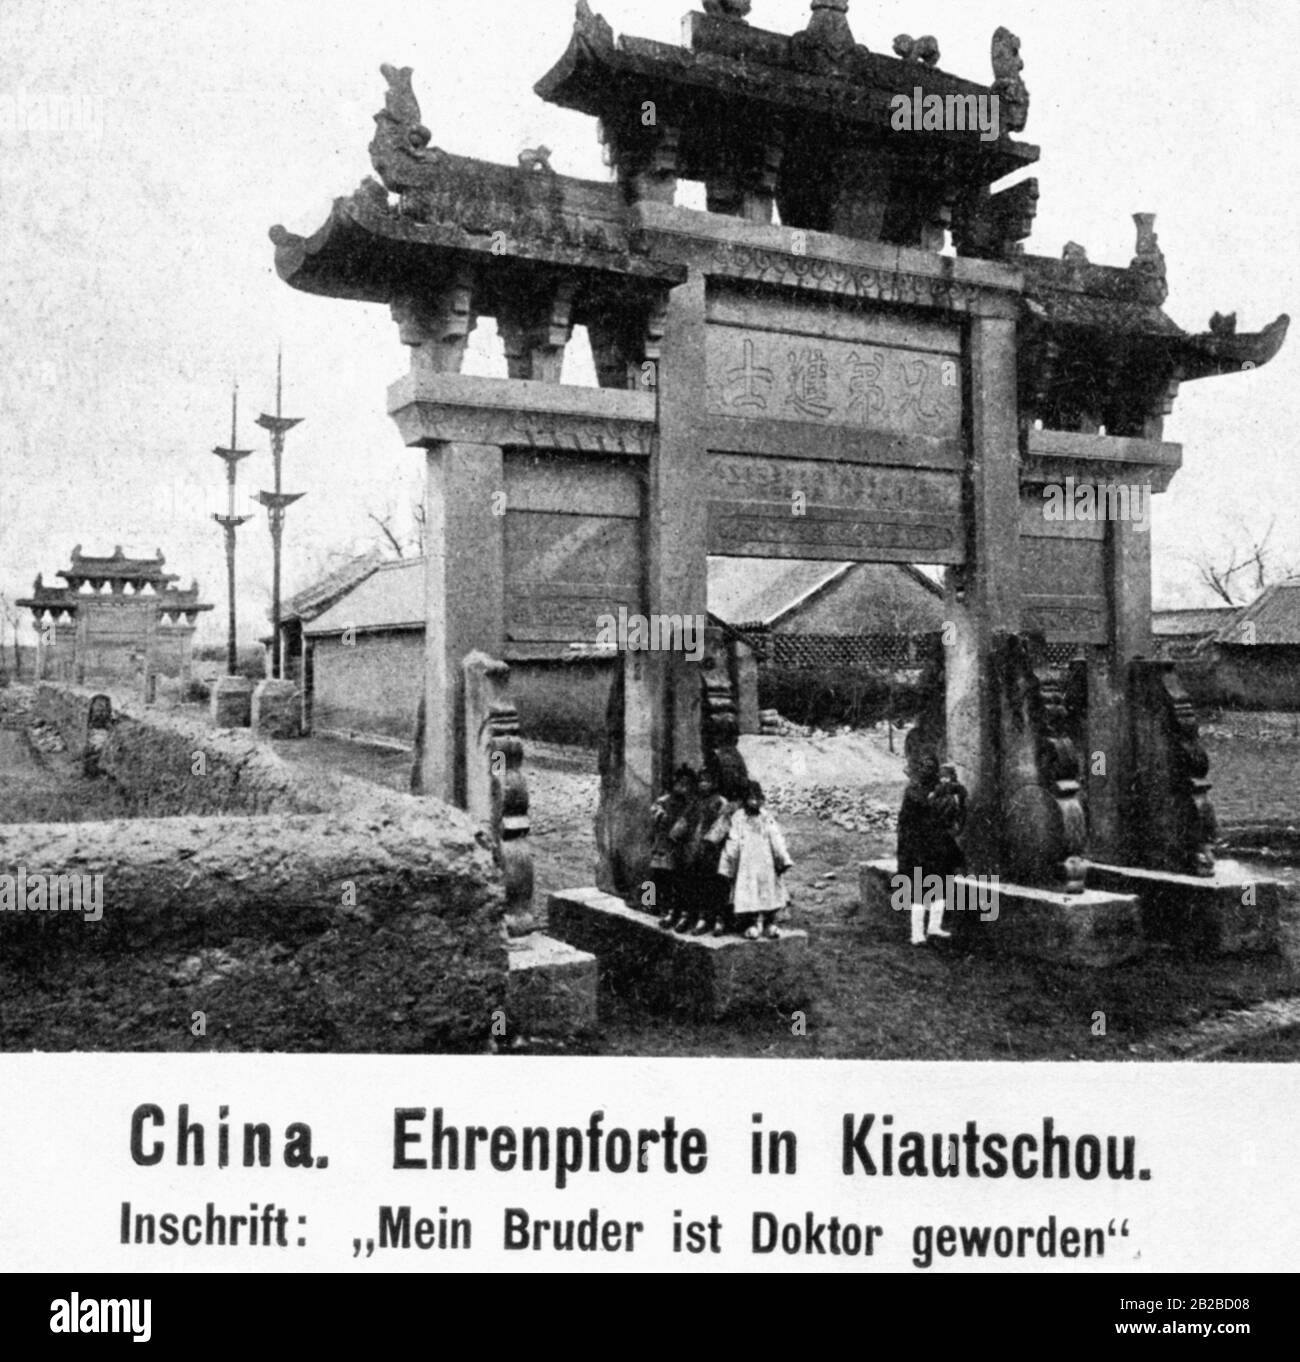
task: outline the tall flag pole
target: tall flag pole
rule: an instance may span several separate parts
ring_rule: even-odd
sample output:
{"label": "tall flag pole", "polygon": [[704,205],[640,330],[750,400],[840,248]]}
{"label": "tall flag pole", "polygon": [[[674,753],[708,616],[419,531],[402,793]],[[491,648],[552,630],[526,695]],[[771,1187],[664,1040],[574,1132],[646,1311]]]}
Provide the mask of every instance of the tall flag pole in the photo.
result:
{"label": "tall flag pole", "polygon": [[237,448],[238,383],[236,379],[233,384],[230,445],[226,447],[214,447],[212,452],[226,462],[228,497],[228,510],[225,516],[215,512],[212,518],[223,527],[225,538],[228,596],[227,676],[237,675],[235,544],[236,529],[252,517],[236,515],[236,472],[238,462],[251,454],[251,450]]}
{"label": "tall flag pole", "polygon": [[274,416],[263,413],[257,419],[257,424],[270,432],[274,467],[274,491],[258,493],[258,501],[267,508],[273,549],[272,635],[272,674],[275,679],[283,679],[283,644],[281,633],[281,558],[284,521],[286,508],[300,498],[304,493],[283,493],[282,488],[282,464],[285,434],[304,418],[287,418],[282,415],[282,350],[277,350],[276,412]]}

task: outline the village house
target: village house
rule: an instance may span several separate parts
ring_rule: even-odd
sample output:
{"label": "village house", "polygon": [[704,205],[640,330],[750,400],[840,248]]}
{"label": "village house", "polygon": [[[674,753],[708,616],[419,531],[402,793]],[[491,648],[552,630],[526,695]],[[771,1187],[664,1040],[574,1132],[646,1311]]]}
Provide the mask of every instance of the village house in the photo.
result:
{"label": "village house", "polygon": [[[919,638],[941,628],[942,604],[939,584],[910,565],[712,558],[709,562],[709,624],[720,628],[732,647],[748,647],[757,657],[759,676],[766,669],[858,668],[867,671],[920,665]],[[304,689],[304,724],[313,732],[381,742],[411,741],[423,678],[425,559],[386,562],[367,555],[292,597],[283,618],[286,670]],[[597,618],[585,635],[562,641],[514,640],[507,651],[513,695],[526,735],[566,741],[594,741],[603,727],[615,652],[597,642]],[[752,702],[741,712],[755,714]]]}

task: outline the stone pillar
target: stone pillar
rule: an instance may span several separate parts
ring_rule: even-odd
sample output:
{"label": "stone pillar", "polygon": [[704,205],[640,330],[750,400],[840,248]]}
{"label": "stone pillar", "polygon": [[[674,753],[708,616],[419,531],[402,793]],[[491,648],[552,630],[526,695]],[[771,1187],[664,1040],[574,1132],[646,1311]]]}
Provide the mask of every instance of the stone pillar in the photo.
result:
{"label": "stone pillar", "polygon": [[759,672],[758,665],[753,649],[737,639],[734,643],[735,675],[739,731],[742,735],[759,733],[761,728],[758,693]]}
{"label": "stone pillar", "polygon": [[89,613],[84,610],[79,610],[76,617],[73,635],[73,657],[71,675],[75,685],[84,686],[86,679],[89,627]]}
{"label": "stone pillar", "polygon": [[1125,840],[1121,810],[1126,787],[1132,780],[1134,756],[1126,714],[1130,663],[1151,655],[1151,569],[1150,530],[1140,531],[1133,522],[1114,519],[1107,522],[1106,562],[1111,641],[1106,647],[1089,649],[1088,718],[1088,749],[1084,763],[1089,799],[1090,850],[1093,859],[1114,864],[1122,859]]}
{"label": "stone pillar", "polygon": [[[648,608],[652,613],[698,617],[701,638],[707,618],[707,456],[699,414],[705,410],[705,277],[694,268],[686,282],[673,290],[669,297],[657,375],[658,410],[656,446],[651,465],[650,503],[657,513],[647,521]],[[651,784],[658,793],[667,770],[684,761],[698,766],[701,756],[701,688],[699,663],[678,650],[662,655],[662,665],[629,670],[628,709],[644,703],[660,724],[655,744],[659,764]]]}
{"label": "stone pillar", "polygon": [[656,781],[658,754],[656,746],[657,714],[647,697],[658,694],[664,655],[643,651],[625,651],[616,655],[616,672],[611,688],[599,758],[601,790],[594,828],[598,855],[596,878],[602,890],[640,903],[648,874],[651,846],[649,808],[658,792]]}
{"label": "stone pillar", "polygon": [[[1130,663],[1152,655],[1151,612],[1151,533],[1149,513],[1145,531],[1129,520],[1112,519],[1107,522],[1106,557],[1106,585],[1110,619],[1110,640],[1104,648],[1089,649],[1088,744],[1084,767],[1089,798],[1090,851],[1093,859],[1113,864],[1123,860],[1126,840],[1122,810],[1126,793],[1137,774],[1128,714]],[[1157,442],[1162,436],[1163,419],[1156,415],[1144,424],[1143,437]]]}
{"label": "stone pillar", "polygon": [[1002,835],[997,771],[999,749],[992,640],[995,633],[1016,633],[1020,624],[1019,504],[1019,428],[1016,376],[1016,323],[1011,316],[978,316],[970,327],[968,371],[970,430],[967,561],[961,569],[947,573],[945,644],[947,749],[971,795],[964,845],[971,872],[996,872]]}
{"label": "stone pillar", "polygon": [[503,455],[499,446],[439,442],[429,448],[427,456],[426,525],[426,589],[424,793],[465,807],[465,759],[461,738],[464,710],[463,657],[476,650],[498,657],[504,650],[504,574]]}
{"label": "stone pillar", "polygon": [[314,644],[303,631],[301,643],[301,680],[300,699],[301,703],[300,716],[300,729],[303,736],[310,736],[312,729],[312,716],[314,649]]}
{"label": "stone pillar", "polygon": [[[504,650],[504,484],[502,452],[500,446],[436,441],[427,444],[426,519],[426,620],[424,702],[425,726],[419,785],[423,793],[464,807],[466,770],[463,744],[464,688],[461,660],[475,650],[499,657]],[[411,374],[417,380],[426,374],[455,374],[461,369],[469,335],[477,323],[475,274],[468,266],[447,280],[440,291],[394,297],[391,308],[402,342],[411,348]]]}

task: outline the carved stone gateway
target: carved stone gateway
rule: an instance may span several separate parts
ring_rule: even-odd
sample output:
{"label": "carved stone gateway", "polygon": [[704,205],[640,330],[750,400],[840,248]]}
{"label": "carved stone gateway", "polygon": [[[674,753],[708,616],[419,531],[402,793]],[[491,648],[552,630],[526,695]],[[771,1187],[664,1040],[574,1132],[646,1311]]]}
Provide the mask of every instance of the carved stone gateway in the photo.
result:
{"label": "carved stone gateway", "polygon": [[[1019,876],[1016,913],[1066,913],[1085,900],[1086,861],[1122,862],[1135,829],[1125,813],[1148,733],[1129,724],[1128,669],[1151,653],[1149,527],[1094,510],[1116,491],[1163,492],[1182,457],[1160,431],[1179,384],[1266,363],[1285,340],[1285,316],[1258,333],[1238,333],[1221,319],[1204,335],[1187,335],[1161,310],[1169,284],[1151,213],[1135,213],[1135,254],[1126,268],[1093,264],[1076,242],[1057,260],[1025,252],[1039,190],[1032,178],[998,187],[1040,155],[1021,139],[1030,106],[1019,37],[1000,27],[990,38],[991,73],[974,82],[941,70],[938,38],[897,35],[891,56],[854,38],[846,0],[813,0],[807,28],[791,36],[752,26],[746,4],[710,3],[687,19],[681,46],[622,37],[580,0],[568,49],[535,88],[546,101],[593,117],[613,175],[606,183],[568,177],[542,148],[507,166],[460,157],[433,145],[407,68],[383,68],[388,88],[370,149],[374,172],[309,239],[273,228],[278,273],[298,290],[389,305],[412,363],[388,397],[404,442],[427,453],[429,531],[423,789],[464,805],[480,738],[465,731],[467,653],[503,660],[595,639],[598,617],[621,609],[654,617],[705,618],[708,554],[937,564],[947,570],[943,665],[920,739],[956,764],[971,796],[964,851],[972,874]],[[603,888],[636,893],[647,809],[676,763],[700,764],[727,699],[686,649],[626,654],[611,695],[597,822]],[[508,380],[461,376],[466,340],[480,316],[495,317],[505,345]],[[565,346],[578,326],[590,334],[600,389],[559,383]],[[973,119],[891,119],[899,99],[950,113],[998,100],[1000,123],[990,138]],[[1068,678],[1045,666],[1027,635],[1076,648],[1083,664]],[[678,179],[704,183],[707,212],[675,205]],[[1061,937],[1032,930],[1040,954]],[[1198,799],[1184,761],[1178,789]]]}
{"label": "carved stone gateway", "polygon": [[118,545],[111,556],[83,555],[80,543],[72,549],[70,568],[57,573],[67,585],[50,588],[38,574],[30,597],[16,603],[31,610],[37,635],[36,680],[55,679],[83,685],[107,685],[129,690],[151,703],[151,679],[160,674],[176,677],[182,689],[189,684],[193,638],[199,614],[214,607],[200,601],[197,582],[186,589],[176,587],[177,575],[164,571],[165,561],[160,550],[154,558],[130,559]]}

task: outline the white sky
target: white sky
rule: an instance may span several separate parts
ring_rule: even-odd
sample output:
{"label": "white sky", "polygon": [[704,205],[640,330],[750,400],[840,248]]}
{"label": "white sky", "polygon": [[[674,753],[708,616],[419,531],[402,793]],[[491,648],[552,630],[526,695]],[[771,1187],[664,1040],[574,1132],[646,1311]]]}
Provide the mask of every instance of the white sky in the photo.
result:
{"label": "white sky", "polygon": [[[77,541],[89,552],[163,552],[186,586],[194,575],[218,609],[204,627],[217,637],[225,609],[222,535],[208,514],[224,499],[223,465],[207,451],[228,439],[231,375],[241,386],[240,444],[258,452],[239,467],[245,494],[271,483],[268,442],[251,417],[273,405],[275,345],[285,345],[286,413],[307,419],[288,439],[285,488],[309,493],[287,516],[285,592],[310,581],[333,551],[365,547],[376,534],[367,512],[405,514],[422,472],[422,453],[404,449],[384,410],[386,387],[407,365],[386,308],[299,295],[276,278],[267,230],[274,222],[307,234],[371,171],[366,150],[384,94],[381,61],[410,66],[435,146],[509,164],[521,148],[546,143],[560,172],[603,178],[593,120],[542,104],[530,87],[563,53],[571,26],[572,0],[233,1],[210,4],[4,0],[0,7],[0,591],[24,595],[39,570],[52,582]],[[1126,265],[1133,253],[1132,212],[1153,211],[1169,271],[1168,313],[1187,330],[1204,330],[1211,311],[1237,312],[1241,331],[1297,310],[1296,218],[1300,11],[1290,0],[1075,0],[858,3],[849,12],[857,40],[886,53],[896,32],[935,33],[947,71],[987,82],[991,31],[1002,23],[1020,35],[1032,105],[1024,138],[1041,146],[1039,212],[1029,250],[1053,256],[1074,239],[1099,263]],[[1184,467],[1155,506],[1156,604],[1210,603],[1186,557],[1278,519],[1274,542],[1300,567],[1300,519],[1293,467],[1300,335],[1265,370],[1184,386],[1165,437],[1184,443]],[[270,541],[261,512],[240,533],[241,637],[265,632]],[[608,0],[593,5],[621,32],[675,41],[687,2]],[[756,0],[752,23],[787,33],[804,26],[805,0]],[[470,370],[503,373],[491,323],[479,323]],[[81,128],[46,131],[40,113],[48,96],[74,100]]]}

